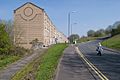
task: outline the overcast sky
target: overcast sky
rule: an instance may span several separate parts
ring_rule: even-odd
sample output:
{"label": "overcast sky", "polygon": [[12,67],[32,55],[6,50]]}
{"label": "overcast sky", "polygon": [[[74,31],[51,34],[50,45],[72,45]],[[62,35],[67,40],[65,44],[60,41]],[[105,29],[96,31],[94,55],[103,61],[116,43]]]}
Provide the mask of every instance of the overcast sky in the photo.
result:
{"label": "overcast sky", "polygon": [[[87,31],[91,29],[96,30],[101,28],[105,28],[109,25],[113,24],[116,21],[120,21],[120,0],[0,0],[0,19],[4,19],[6,20],[13,19],[13,10],[14,10],[20,6],[27,2],[31,2],[44,9],[46,9],[45,10],[54,24],[55,26],[56,24],[57,29],[62,32],[66,35],[68,34],[67,30],[68,18],[68,13],[74,11],[76,11],[76,13],[72,13],[71,16],[71,23],[73,27],[73,33],[76,33],[80,35],[80,36],[85,35],[86,35]],[[76,23],[78,24],[73,24]]]}

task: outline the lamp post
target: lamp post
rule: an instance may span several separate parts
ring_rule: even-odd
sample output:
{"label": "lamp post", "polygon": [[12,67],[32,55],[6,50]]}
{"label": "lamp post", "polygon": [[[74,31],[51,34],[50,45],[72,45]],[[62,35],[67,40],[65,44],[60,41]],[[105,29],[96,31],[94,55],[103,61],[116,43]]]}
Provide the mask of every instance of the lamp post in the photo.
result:
{"label": "lamp post", "polygon": [[71,25],[71,36],[73,31],[72,29],[73,25],[77,24],[78,23],[74,23],[72,24]]}
{"label": "lamp post", "polygon": [[[68,15],[68,38],[70,35],[70,28],[71,24],[70,26],[71,22],[71,13],[75,13],[77,11],[71,11],[73,12],[69,12]],[[69,40],[69,42],[70,42],[70,41]]]}
{"label": "lamp post", "polygon": [[68,38],[70,35],[70,11],[68,14]]}

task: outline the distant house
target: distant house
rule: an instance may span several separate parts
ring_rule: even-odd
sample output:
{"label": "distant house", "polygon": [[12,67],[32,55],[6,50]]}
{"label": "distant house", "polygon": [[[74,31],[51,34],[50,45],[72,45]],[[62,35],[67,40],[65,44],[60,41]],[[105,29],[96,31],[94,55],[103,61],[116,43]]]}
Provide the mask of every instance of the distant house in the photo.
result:
{"label": "distant house", "polygon": [[[44,46],[49,46],[47,45],[55,44],[55,38],[57,38],[57,36],[59,32],[59,30],[58,32],[55,26],[50,19],[47,14],[44,10],[44,9],[41,8],[37,6],[30,2],[28,2],[26,3],[20,7],[15,10],[14,11],[14,43],[19,46],[26,48],[31,48],[32,46],[33,45],[29,43],[32,43],[30,42],[36,39],[38,39],[38,43],[39,42],[43,43]],[[67,39],[65,36],[61,36],[63,37]],[[63,35],[62,33],[61,35]]]}

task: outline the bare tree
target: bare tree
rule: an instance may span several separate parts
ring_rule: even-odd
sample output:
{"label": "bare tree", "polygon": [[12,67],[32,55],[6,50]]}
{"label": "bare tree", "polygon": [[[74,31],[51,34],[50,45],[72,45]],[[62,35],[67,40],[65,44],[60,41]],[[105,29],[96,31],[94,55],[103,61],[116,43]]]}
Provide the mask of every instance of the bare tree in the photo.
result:
{"label": "bare tree", "polygon": [[14,35],[14,45],[17,46],[21,46],[21,42],[22,44],[24,42],[22,38],[24,37],[23,34],[24,36],[24,31],[22,27],[18,25],[15,25],[14,23],[14,29],[13,27]]}

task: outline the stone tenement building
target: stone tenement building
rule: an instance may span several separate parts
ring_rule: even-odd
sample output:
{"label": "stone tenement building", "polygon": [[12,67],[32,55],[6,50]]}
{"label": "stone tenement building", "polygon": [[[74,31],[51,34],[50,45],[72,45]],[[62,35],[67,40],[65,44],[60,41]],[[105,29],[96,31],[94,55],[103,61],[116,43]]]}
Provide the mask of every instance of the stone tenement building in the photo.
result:
{"label": "stone tenement building", "polygon": [[47,14],[44,10],[44,9],[41,8],[33,4],[33,3],[28,2],[26,3],[20,7],[15,10],[14,11],[14,42],[15,44],[25,48],[31,48],[32,46],[31,42],[36,39],[38,39],[38,42],[42,42],[43,44],[43,45],[47,46],[53,44],[55,44],[56,39],[58,43],[59,42],[60,43],[67,42],[67,39],[65,35],[64,37],[64,34],[58,31],[55,26],[50,19]]}

